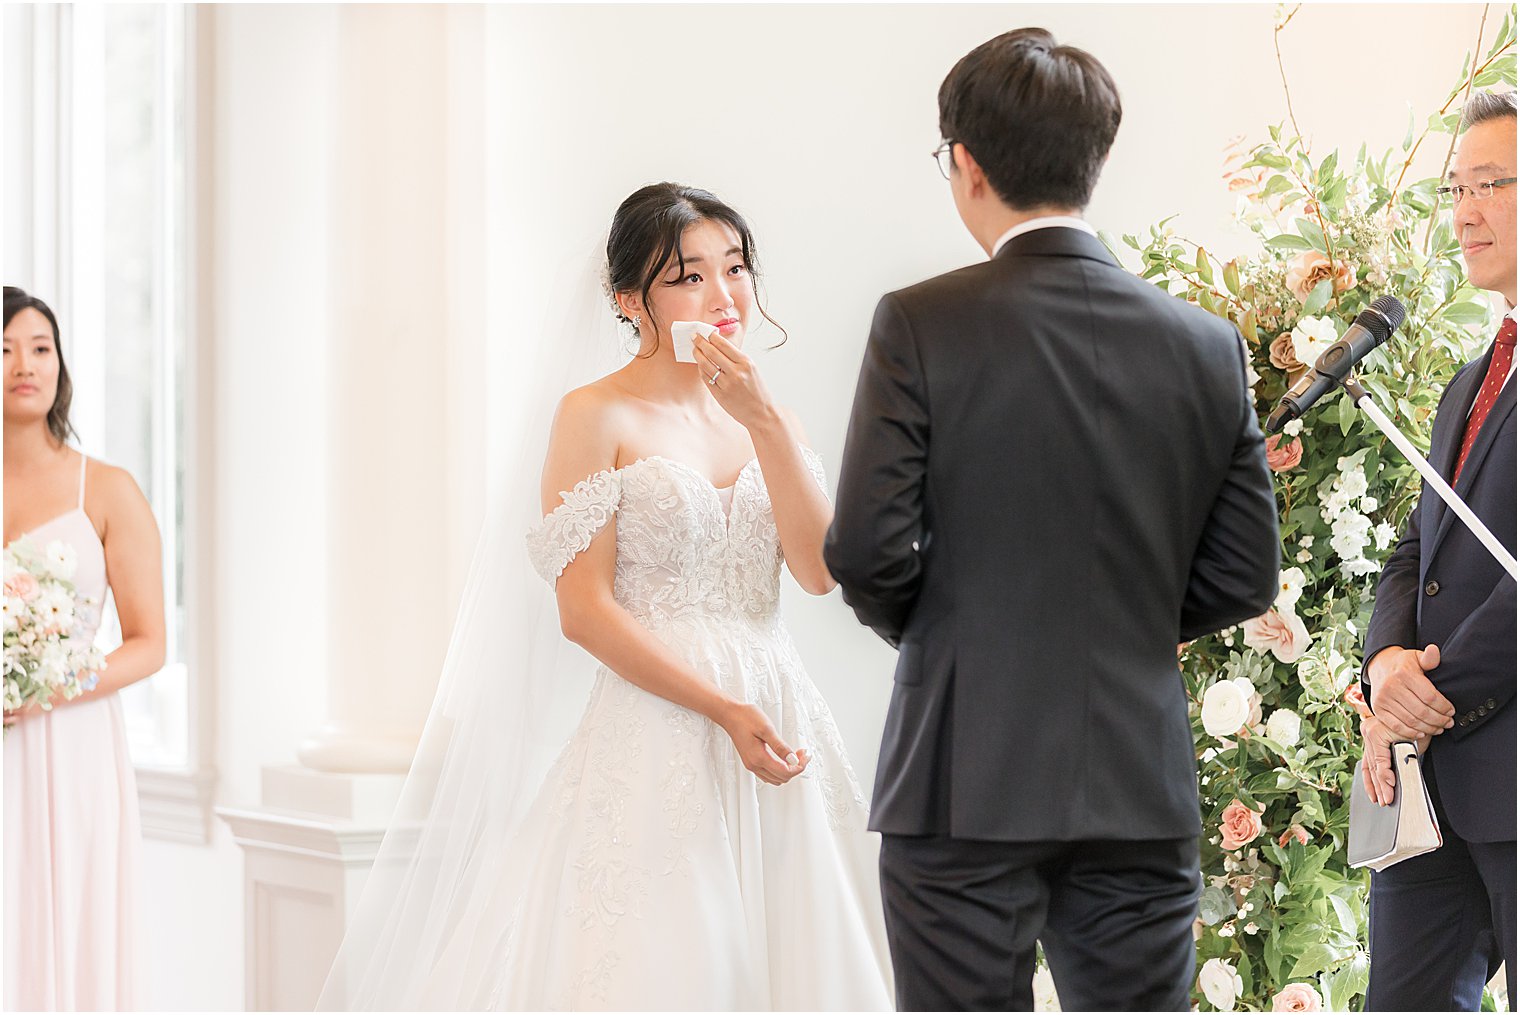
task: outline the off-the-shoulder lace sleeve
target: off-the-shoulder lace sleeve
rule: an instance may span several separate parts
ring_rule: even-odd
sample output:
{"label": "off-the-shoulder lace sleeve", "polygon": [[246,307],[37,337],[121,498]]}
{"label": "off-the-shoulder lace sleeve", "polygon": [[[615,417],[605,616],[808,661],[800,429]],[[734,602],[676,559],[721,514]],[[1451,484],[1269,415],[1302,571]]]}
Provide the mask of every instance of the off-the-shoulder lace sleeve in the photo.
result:
{"label": "off-the-shoulder lace sleeve", "polygon": [[622,475],[620,471],[609,470],[598,473],[578,483],[573,490],[562,493],[563,502],[528,532],[526,539],[531,562],[538,574],[552,586],[575,556],[586,549],[616,513],[621,497]]}
{"label": "off-the-shoulder lace sleeve", "polygon": [[803,456],[809,470],[822,491],[827,495],[830,493],[822,458],[814,450],[802,444]]}

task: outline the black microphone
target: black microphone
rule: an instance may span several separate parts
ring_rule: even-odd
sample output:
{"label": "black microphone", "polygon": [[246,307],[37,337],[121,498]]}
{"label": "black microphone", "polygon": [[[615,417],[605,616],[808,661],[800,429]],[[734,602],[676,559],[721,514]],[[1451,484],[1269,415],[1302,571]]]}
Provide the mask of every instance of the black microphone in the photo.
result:
{"label": "black microphone", "polygon": [[1338,386],[1361,359],[1388,339],[1403,322],[1407,311],[1396,297],[1385,295],[1376,298],[1370,306],[1362,311],[1338,341],[1324,351],[1315,363],[1283,397],[1269,415],[1264,428],[1267,434],[1276,434],[1286,424],[1302,415],[1319,400]]}

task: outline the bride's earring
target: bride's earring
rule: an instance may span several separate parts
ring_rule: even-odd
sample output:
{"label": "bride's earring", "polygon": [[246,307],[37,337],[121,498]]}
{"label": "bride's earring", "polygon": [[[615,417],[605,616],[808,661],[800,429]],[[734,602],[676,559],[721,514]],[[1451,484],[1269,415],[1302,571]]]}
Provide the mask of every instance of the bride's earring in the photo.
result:
{"label": "bride's earring", "polygon": [[636,314],[633,319],[632,323],[635,330],[640,329],[642,320],[641,315]]}

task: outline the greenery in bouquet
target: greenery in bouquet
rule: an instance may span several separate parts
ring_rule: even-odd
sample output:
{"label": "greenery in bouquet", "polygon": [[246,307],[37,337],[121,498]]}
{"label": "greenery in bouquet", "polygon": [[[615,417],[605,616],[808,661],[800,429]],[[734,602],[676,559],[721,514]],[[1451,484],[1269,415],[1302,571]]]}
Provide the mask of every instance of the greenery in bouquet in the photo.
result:
{"label": "greenery in bouquet", "polygon": [[[1327,398],[1267,444],[1281,513],[1283,551],[1280,595],[1268,615],[1187,646],[1180,656],[1194,722],[1205,830],[1201,847],[1204,887],[1197,924],[1199,972],[1193,996],[1203,1010],[1266,1009],[1291,1011],[1358,1007],[1367,982],[1366,874],[1348,867],[1345,849],[1353,771],[1360,752],[1358,721],[1360,650],[1383,561],[1397,541],[1420,489],[1416,471],[1342,392]],[[1450,216],[1435,192],[1441,177],[1411,179],[1411,168],[1423,144],[1453,149],[1463,103],[1471,90],[1515,86],[1515,13],[1510,7],[1485,50],[1484,31],[1494,32],[1486,7],[1476,43],[1445,103],[1418,129],[1413,119],[1400,147],[1380,155],[1313,152],[1296,125],[1288,95],[1289,121],[1252,146],[1239,137],[1226,146],[1225,185],[1238,194],[1237,218],[1259,238],[1256,252],[1225,259],[1181,237],[1168,220],[1122,241],[1139,255],[1141,275],[1167,291],[1235,323],[1246,342],[1253,389],[1261,416],[1376,295],[1393,294],[1408,310],[1406,323],[1362,364],[1361,382],[1417,446],[1427,450],[1432,415],[1445,384],[1491,335],[1489,296],[1468,286]],[[1300,10],[1279,10],[1275,40]]]}
{"label": "greenery in bouquet", "polygon": [[3,625],[4,708],[7,712],[33,704],[48,710],[54,697],[70,699],[94,687],[105,664],[101,651],[73,636],[79,609],[94,605],[89,599],[80,599],[71,580],[76,563],[73,548],[61,541],[53,541],[40,550],[29,537],[20,537],[4,550]]}

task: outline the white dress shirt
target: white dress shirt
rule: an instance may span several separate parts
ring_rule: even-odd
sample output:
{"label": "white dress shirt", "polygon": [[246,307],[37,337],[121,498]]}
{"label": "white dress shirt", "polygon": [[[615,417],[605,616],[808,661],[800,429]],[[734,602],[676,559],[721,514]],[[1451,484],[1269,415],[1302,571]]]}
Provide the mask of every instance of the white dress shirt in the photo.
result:
{"label": "white dress shirt", "polygon": [[1017,236],[1040,228],[1063,227],[1078,229],[1097,238],[1097,232],[1087,221],[1075,216],[1044,216],[1025,221],[1013,227],[1000,236],[994,245],[991,257],[995,257],[1006,243]]}

